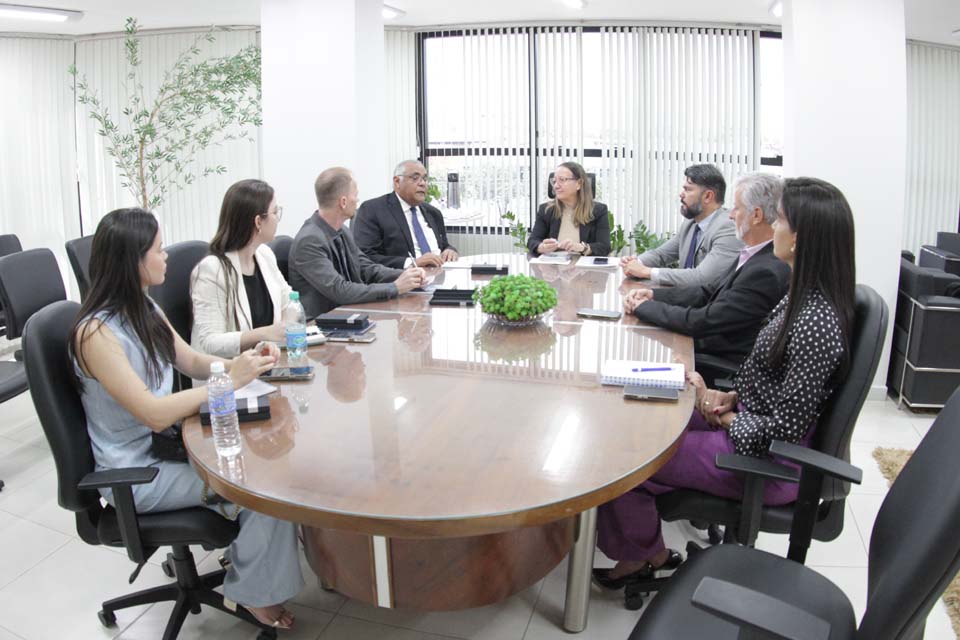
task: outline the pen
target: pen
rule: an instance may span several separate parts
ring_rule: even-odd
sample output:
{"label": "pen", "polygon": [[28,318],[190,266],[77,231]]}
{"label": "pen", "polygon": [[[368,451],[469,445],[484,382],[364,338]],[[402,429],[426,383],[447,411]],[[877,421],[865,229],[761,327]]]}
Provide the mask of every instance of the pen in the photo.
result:
{"label": "pen", "polygon": [[632,368],[632,372],[646,372],[667,371],[671,371],[673,367],[650,367],[636,368]]}
{"label": "pen", "polygon": [[412,261],[411,267],[416,267],[416,258],[413,252],[412,251],[408,251],[408,257],[410,257]]}

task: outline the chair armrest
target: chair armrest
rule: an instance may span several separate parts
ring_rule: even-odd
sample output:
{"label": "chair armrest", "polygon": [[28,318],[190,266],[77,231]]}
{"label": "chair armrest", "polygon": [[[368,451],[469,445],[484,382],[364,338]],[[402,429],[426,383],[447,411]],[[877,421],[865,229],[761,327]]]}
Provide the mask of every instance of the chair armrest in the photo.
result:
{"label": "chair armrest", "polygon": [[92,472],[83,477],[77,487],[82,490],[94,490],[102,488],[113,488],[143,484],[147,484],[153,481],[160,470],[156,467],[132,467]]}
{"label": "chair armrest", "polygon": [[759,592],[730,582],[709,577],[703,577],[690,600],[694,606],[732,624],[748,629],[754,633],[751,637],[794,640],[829,640],[831,627],[826,621],[788,603]]}
{"label": "chair armrest", "polygon": [[929,310],[960,310],[960,298],[950,296],[936,295],[924,295],[917,298],[917,303],[922,309]]}
{"label": "chair armrest", "polygon": [[717,454],[715,462],[717,468],[756,476],[768,479],[795,482],[799,480],[800,474],[797,470],[778,463],[774,461],[750,456],[735,454]]}
{"label": "chair armrest", "polygon": [[798,464],[805,469],[812,468],[827,476],[857,484],[862,483],[862,470],[844,461],[816,450],[786,442],[774,440],[771,444],[769,449],[770,453]]}

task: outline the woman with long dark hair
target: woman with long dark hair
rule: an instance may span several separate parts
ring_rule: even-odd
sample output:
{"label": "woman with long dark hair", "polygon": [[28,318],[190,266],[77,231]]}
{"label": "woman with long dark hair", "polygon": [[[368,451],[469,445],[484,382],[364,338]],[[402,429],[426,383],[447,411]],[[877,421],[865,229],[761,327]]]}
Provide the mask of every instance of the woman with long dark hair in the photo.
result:
{"label": "woman with long dark hair", "polygon": [[583,167],[576,162],[565,162],[556,167],[552,180],[555,196],[554,200],[540,205],[527,245],[530,252],[536,254],[550,253],[559,250],[589,255],[607,256],[611,249],[609,217],[606,205],[595,201],[590,179]]}
{"label": "woman with long dark hair", "polygon": [[[74,365],[97,469],[152,466],[160,469],[152,483],[132,487],[137,510],[142,513],[206,506],[240,522],[241,532],[226,554],[232,562],[224,581],[224,598],[244,606],[261,622],[288,629],[294,618],[281,604],[298,593],[303,584],[300,573],[295,525],[211,499],[212,495],[190,464],[159,460],[151,450],[152,435],[197,412],[208,396],[205,387],[171,393],[173,367],[194,378],[207,378],[211,364],[222,359],[196,352],[178,336],[159,307],[146,294],[147,287],[163,283],[166,270],[166,256],[156,218],[145,210],[134,208],[112,211],[100,221],[93,239],[90,267],[91,288],[72,330],[68,346]],[[274,357],[261,356],[250,349],[224,363],[237,389],[274,365]],[[112,501],[112,492],[101,490],[104,499]]]}
{"label": "woman with long dark hair", "polygon": [[[658,568],[677,566],[680,555],[664,547],[655,496],[680,488],[690,488],[729,498],[742,496],[743,478],[733,472],[717,469],[714,463],[717,453],[734,453],[764,457],[773,439],[809,446],[816,427],[817,419],[825,403],[848,369],[850,340],[854,319],[855,263],[853,215],[843,194],[830,183],[810,178],[786,179],[773,239],[775,255],[792,267],[789,291],[772,312],[734,380],[735,391],[723,392],[707,389],[698,373],[687,376],[696,390],[696,408],[676,454],[644,484],[599,508],[599,548],[618,563],[613,569],[594,569],[594,578],[602,587],[619,588],[632,580],[648,579]],[[765,485],[764,503],[773,506],[796,500],[797,484],[770,480]]]}
{"label": "woman with long dark hair", "polygon": [[223,199],[217,231],[210,243],[210,255],[198,264],[191,275],[191,294],[193,306],[193,325],[190,344],[199,351],[223,357],[231,357],[262,342],[282,342],[285,338],[282,314],[288,303],[291,289],[279,269],[275,255],[267,244],[274,239],[282,210],[277,204],[273,188],[263,180],[247,179],[233,184],[227,191]]}

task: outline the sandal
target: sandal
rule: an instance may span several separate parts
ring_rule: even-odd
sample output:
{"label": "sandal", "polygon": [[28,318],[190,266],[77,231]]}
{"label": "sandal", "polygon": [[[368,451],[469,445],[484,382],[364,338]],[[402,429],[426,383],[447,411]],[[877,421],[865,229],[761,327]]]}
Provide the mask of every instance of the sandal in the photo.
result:
{"label": "sandal", "polygon": [[278,615],[272,619],[264,619],[253,610],[256,609],[264,609],[260,607],[253,608],[243,605],[237,603],[225,597],[223,599],[224,607],[230,611],[236,613],[239,608],[244,610],[248,613],[261,624],[274,628],[279,629],[287,630],[292,628],[293,621],[289,624],[281,624],[281,617],[286,613],[293,617],[292,613],[281,605],[277,605],[280,609]]}

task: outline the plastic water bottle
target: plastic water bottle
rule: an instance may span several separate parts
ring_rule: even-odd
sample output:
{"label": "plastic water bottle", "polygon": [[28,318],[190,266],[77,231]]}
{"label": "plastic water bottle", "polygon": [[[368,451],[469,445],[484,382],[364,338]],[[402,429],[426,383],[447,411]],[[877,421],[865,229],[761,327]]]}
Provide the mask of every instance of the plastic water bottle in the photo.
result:
{"label": "plastic water bottle", "polygon": [[215,448],[219,456],[228,457],[233,457],[239,454],[241,450],[241,442],[234,390],[233,381],[225,371],[224,362],[217,361],[212,363],[210,367],[210,377],[207,382],[209,408]]}
{"label": "plastic water bottle", "polygon": [[299,293],[295,291],[290,291],[290,303],[284,312],[283,316],[285,327],[288,364],[293,374],[306,373],[308,365],[306,354],[307,347],[306,324],[306,318],[304,310],[299,301]]}

